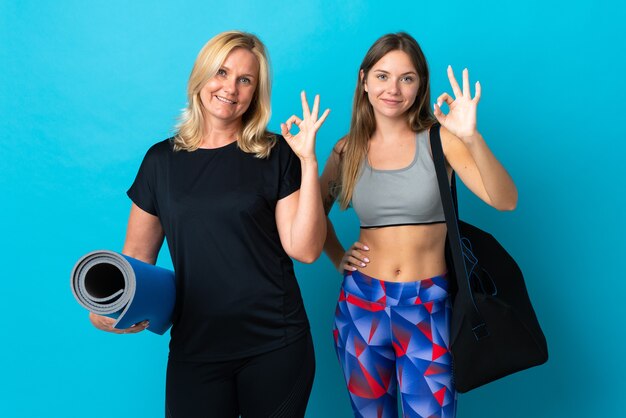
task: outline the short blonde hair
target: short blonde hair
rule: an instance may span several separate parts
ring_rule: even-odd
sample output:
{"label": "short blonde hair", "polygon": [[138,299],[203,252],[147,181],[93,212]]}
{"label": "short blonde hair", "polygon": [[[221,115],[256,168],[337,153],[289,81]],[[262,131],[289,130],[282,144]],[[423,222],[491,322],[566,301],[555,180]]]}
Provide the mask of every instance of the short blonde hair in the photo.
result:
{"label": "short blonde hair", "polygon": [[215,76],[230,52],[236,48],[243,48],[253,53],[259,62],[259,70],[258,83],[251,104],[242,117],[243,127],[237,139],[238,145],[244,152],[253,153],[260,158],[267,157],[276,141],[275,136],[267,131],[267,126],[271,113],[270,99],[271,91],[271,79],[269,62],[264,45],[255,35],[239,31],[227,31],[217,35],[207,42],[198,54],[189,78],[187,90],[188,102],[187,107],[182,111],[174,140],[174,150],[195,151],[201,144],[204,133],[204,120],[200,92],[208,80]]}

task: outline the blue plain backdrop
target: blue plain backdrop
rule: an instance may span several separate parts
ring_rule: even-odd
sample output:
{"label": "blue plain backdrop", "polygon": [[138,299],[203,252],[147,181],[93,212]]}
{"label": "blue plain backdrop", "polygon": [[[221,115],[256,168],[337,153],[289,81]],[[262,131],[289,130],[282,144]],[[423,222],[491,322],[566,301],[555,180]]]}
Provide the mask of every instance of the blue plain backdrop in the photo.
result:
{"label": "blue plain backdrop", "polygon": [[[186,103],[186,82],[197,52],[210,37],[223,30],[240,29],[256,33],[268,45],[274,70],[272,129],[299,109],[299,90],[321,94],[323,105],[333,109],[319,135],[318,154],[322,166],[336,140],[347,131],[358,65],[371,43],[384,33],[405,29],[419,41],[431,65],[433,98],[448,88],[445,70],[449,63],[458,71],[468,66],[472,80],[480,79],[484,93],[479,109],[479,129],[517,183],[521,197],[515,213],[497,213],[462,189],[461,216],[494,233],[516,258],[525,272],[529,291],[549,342],[550,362],[460,396],[458,417],[626,417],[623,377],[626,373],[623,296],[626,276],[621,267],[625,251],[622,172],[626,150],[622,111],[625,93],[624,8],[618,1],[415,2],[330,2],[176,1],[0,1],[0,117],[1,274],[0,415],[4,417],[163,417],[164,380],[168,338],[149,333],[119,336],[96,331],[70,293],[69,273],[78,256],[97,248],[121,250],[130,203],[125,194],[148,146],[170,135],[177,116]],[[347,417],[352,414],[332,344],[331,326],[340,277],[324,255],[315,264],[296,266],[315,341],[318,371],[306,417]],[[358,223],[353,212],[335,209],[330,213],[345,247],[358,236]],[[171,268],[168,252],[162,251],[158,264]]]}

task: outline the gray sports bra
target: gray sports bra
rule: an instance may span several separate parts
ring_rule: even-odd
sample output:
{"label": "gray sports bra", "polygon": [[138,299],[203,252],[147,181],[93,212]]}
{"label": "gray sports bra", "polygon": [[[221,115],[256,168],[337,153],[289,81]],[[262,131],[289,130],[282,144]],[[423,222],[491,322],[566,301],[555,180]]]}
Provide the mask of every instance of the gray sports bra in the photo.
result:
{"label": "gray sports bra", "polygon": [[419,224],[441,223],[445,221],[434,165],[430,152],[428,129],[416,134],[416,149],[413,161],[405,168],[393,170],[380,170],[372,168],[369,164],[366,157],[352,195],[352,205],[359,218],[362,228]]}

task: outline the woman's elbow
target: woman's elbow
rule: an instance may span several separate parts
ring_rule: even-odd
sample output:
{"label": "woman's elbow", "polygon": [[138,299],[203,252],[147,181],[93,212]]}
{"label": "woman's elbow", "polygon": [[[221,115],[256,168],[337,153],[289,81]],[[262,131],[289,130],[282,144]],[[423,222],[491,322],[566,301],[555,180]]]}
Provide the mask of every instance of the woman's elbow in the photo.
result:
{"label": "woman's elbow", "polygon": [[306,264],[311,264],[316,261],[319,257],[321,253],[316,255],[312,253],[308,254],[303,254],[303,255],[299,257],[295,257],[293,258],[300,262]]}
{"label": "woman's elbow", "polygon": [[158,253],[144,247],[133,247],[125,245],[121,253],[127,256],[144,262],[152,265],[156,264]]}
{"label": "woman's elbow", "polygon": [[303,248],[288,255],[292,258],[302,263],[311,264],[317,260],[320,256],[323,250],[323,246],[324,242],[322,242],[310,245],[305,248]]}
{"label": "woman's elbow", "polygon": [[511,211],[515,210],[517,206],[518,199],[517,192],[513,197],[504,202],[500,202],[496,207],[499,211]]}
{"label": "woman's elbow", "polygon": [[512,211],[516,209],[516,205],[514,204],[512,205],[503,205],[499,207],[497,207],[497,210],[504,212]]}
{"label": "woman's elbow", "polygon": [[291,258],[305,264],[311,264],[317,260],[320,256],[322,253],[321,251],[317,252],[311,251],[304,251],[300,254],[295,254],[291,255]]}
{"label": "woman's elbow", "polygon": [[309,236],[308,239],[302,239],[292,243],[292,247],[287,252],[290,257],[302,263],[311,264],[319,258],[323,250],[327,234],[327,227],[326,222],[318,223],[318,228],[315,233]]}

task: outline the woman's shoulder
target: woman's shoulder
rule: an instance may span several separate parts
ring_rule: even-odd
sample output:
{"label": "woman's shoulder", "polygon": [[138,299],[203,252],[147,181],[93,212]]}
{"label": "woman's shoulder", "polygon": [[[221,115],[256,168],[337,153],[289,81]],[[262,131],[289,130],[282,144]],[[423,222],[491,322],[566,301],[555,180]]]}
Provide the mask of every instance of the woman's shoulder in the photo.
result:
{"label": "woman's shoulder", "polygon": [[163,157],[173,152],[174,146],[174,136],[169,138],[165,139],[155,143],[151,146],[149,148],[146,153],[146,156],[150,156],[150,158],[156,158]]}
{"label": "woman's shoulder", "polygon": [[283,147],[283,146],[288,147],[287,141],[286,140],[282,135],[278,133],[268,132],[268,140],[278,146]]}
{"label": "woman's shoulder", "polygon": [[347,137],[341,137],[335,144],[332,149],[332,151],[328,157],[324,169],[324,173],[331,173],[330,176],[336,176],[341,165],[345,154],[347,141]]}
{"label": "woman's shoulder", "polygon": [[173,152],[173,138],[169,138],[155,143],[149,147],[144,156],[142,165],[146,167],[155,167],[160,166],[167,160],[169,155]]}
{"label": "woman's shoulder", "polygon": [[347,135],[338,140],[333,148],[333,152],[342,155],[345,151],[347,143]]}
{"label": "woman's shoulder", "polygon": [[155,150],[162,152],[169,152],[173,151],[175,143],[175,137],[173,136],[168,138],[167,138],[158,142],[154,144],[151,148],[155,148]]}
{"label": "woman's shoulder", "polygon": [[293,151],[287,142],[287,141],[281,134],[275,133],[270,132],[268,138],[269,141],[273,142],[273,146],[272,151],[276,151],[275,154],[277,154],[282,158],[283,158],[293,153]]}

